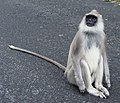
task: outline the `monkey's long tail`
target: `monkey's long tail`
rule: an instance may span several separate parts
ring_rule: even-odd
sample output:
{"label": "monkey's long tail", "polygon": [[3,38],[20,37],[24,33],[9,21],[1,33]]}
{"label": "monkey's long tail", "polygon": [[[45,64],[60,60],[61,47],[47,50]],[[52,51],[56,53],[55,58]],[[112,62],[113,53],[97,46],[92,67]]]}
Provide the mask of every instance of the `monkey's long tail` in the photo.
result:
{"label": "monkey's long tail", "polygon": [[66,67],[55,61],[49,58],[36,53],[28,50],[17,47],[13,46],[14,45],[9,45],[9,49],[10,47],[11,49],[23,52],[36,56],[49,62],[57,66],[63,70],[64,72],[66,68]]}

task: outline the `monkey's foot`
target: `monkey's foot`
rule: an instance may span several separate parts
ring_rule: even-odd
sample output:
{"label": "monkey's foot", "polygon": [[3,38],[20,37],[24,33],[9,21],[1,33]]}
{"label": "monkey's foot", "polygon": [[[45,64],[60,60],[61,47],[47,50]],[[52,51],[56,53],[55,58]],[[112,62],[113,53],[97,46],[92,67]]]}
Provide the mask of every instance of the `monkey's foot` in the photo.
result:
{"label": "monkey's foot", "polygon": [[95,96],[97,96],[101,98],[106,98],[106,97],[103,93],[92,87],[93,88],[88,88],[87,91],[91,94]]}
{"label": "monkey's foot", "polygon": [[79,79],[78,76],[75,75],[75,79],[76,83],[79,88],[80,92],[84,92],[86,87],[85,86],[84,81]]}
{"label": "monkey's foot", "polygon": [[103,92],[106,96],[109,96],[110,95],[108,90],[104,87],[101,85],[97,87],[99,88],[98,89]]}
{"label": "monkey's foot", "polygon": [[85,86],[84,82],[79,82],[81,83],[77,84],[81,93],[84,93],[85,91]]}

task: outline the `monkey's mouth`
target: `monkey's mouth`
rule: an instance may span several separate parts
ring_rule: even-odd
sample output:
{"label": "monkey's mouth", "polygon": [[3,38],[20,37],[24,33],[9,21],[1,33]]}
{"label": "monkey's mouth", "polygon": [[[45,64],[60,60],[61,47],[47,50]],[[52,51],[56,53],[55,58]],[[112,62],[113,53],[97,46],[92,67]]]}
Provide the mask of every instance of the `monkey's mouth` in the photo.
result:
{"label": "monkey's mouth", "polygon": [[90,27],[95,26],[95,25],[97,22],[97,17],[94,15],[87,15],[86,18],[86,25]]}

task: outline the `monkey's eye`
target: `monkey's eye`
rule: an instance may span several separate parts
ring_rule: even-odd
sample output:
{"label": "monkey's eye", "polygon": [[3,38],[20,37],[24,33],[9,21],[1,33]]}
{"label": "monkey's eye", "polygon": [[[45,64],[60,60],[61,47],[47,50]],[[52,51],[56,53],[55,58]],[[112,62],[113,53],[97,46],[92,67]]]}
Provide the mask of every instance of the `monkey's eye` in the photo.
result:
{"label": "monkey's eye", "polygon": [[94,15],[87,15],[86,18],[86,25],[92,27],[93,25],[94,27],[97,22],[97,17]]}

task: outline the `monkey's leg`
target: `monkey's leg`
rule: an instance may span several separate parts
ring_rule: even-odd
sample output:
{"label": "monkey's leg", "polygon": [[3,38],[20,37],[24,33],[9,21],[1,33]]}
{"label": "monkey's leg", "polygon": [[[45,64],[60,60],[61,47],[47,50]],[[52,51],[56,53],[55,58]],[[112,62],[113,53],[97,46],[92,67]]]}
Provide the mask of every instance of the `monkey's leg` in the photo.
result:
{"label": "monkey's leg", "polygon": [[108,90],[104,87],[102,83],[103,77],[103,57],[101,56],[99,65],[97,69],[96,74],[95,86],[96,88],[104,93],[105,93],[105,95],[109,96],[109,94]]}
{"label": "monkey's leg", "polygon": [[89,67],[85,60],[82,59],[81,62],[82,73],[85,84],[87,91],[91,94],[95,96],[99,96],[101,98],[106,98],[106,97],[103,93],[99,91],[95,88],[92,86],[91,75]]}

